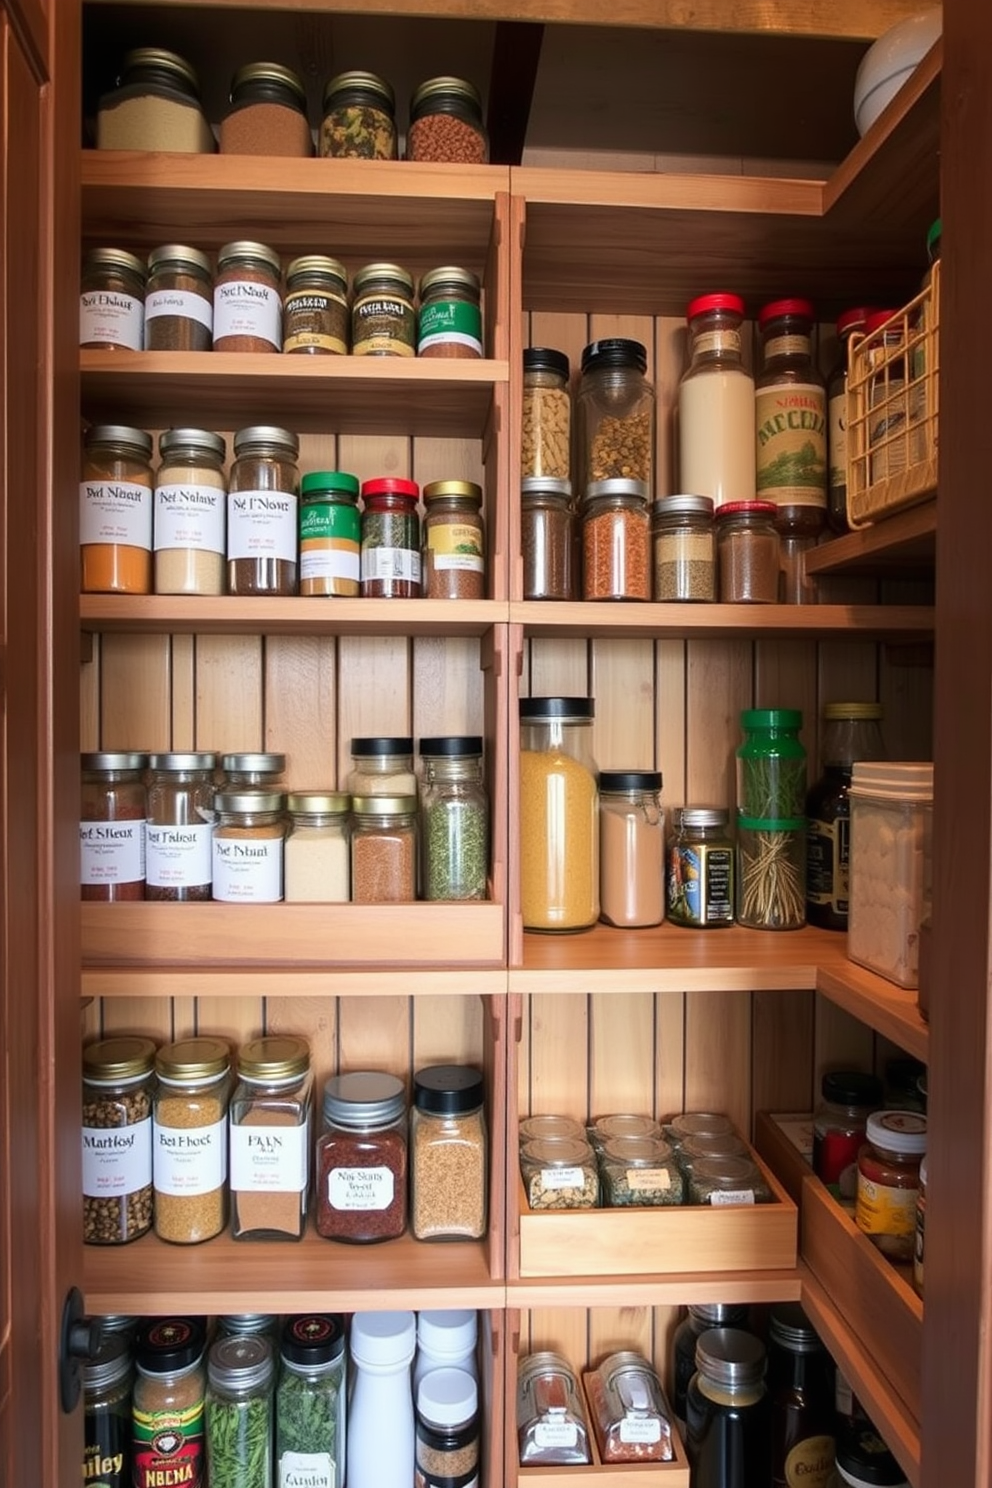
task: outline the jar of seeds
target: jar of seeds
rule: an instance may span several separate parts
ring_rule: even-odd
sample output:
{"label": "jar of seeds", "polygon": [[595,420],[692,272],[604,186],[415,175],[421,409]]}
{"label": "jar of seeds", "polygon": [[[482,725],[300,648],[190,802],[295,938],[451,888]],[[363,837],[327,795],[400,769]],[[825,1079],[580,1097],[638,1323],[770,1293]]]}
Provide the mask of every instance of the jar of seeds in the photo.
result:
{"label": "jar of seeds", "polygon": [[194,1037],[161,1047],[154,1064],[159,1083],[153,1111],[153,1167],[155,1230],[161,1239],[182,1245],[205,1241],[223,1230],[227,1219],[228,1114],[231,1050],[226,1040],[210,1037]]}
{"label": "jar of seeds", "polygon": [[564,1138],[556,1140],[536,1139],[523,1144],[520,1150],[520,1167],[528,1204],[530,1210],[589,1209],[597,1207],[599,1200],[599,1180],[596,1162],[591,1146],[584,1138]]}
{"label": "jar of seeds", "polygon": [[521,438],[521,474],[523,479],[540,478],[568,481],[570,474],[571,402],[569,392],[569,360],[565,354],[554,349],[531,347],[523,352],[523,408]]}
{"label": "jar of seeds", "polygon": [[122,1244],[139,1237],[152,1227],[152,1104],[154,1088],[155,1045],[149,1038],[123,1037],[102,1040],[87,1046],[83,1052],[82,1165],[84,1241],[89,1244]]}
{"label": "jar of seeds", "polygon": [[427,80],[415,89],[410,106],[410,124],[407,137],[407,158],[412,161],[482,164],[487,160],[488,146],[483,120],[481,97],[471,82],[451,76],[442,76]]}
{"label": "jar of seeds", "polygon": [[484,1106],[484,1080],[480,1070],[458,1065],[435,1065],[416,1072],[411,1120],[411,1219],[414,1236],[419,1240],[478,1239],[485,1234],[487,1209],[487,1139]]}
{"label": "jar of seeds", "polygon": [[707,496],[691,495],[673,495],[657,500],[652,509],[652,524],[654,599],[663,602],[686,602],[715,601],[717,585],[716,543],[713,521],[713,500]]}

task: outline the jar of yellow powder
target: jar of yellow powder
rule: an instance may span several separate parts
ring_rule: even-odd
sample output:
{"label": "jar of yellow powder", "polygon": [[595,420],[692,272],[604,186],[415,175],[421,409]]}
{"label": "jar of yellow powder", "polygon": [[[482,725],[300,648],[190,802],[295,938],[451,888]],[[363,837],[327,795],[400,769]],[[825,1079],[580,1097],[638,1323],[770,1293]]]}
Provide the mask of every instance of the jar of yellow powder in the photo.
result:
{"label": "jar of yellow powder", "polygon": [[590,745],[595,701],[587,698],[554,697],[521,699],[520,814],[521,910],[525,929],[545,931],[573,931],[594,925],[600,914],[597,772]]}

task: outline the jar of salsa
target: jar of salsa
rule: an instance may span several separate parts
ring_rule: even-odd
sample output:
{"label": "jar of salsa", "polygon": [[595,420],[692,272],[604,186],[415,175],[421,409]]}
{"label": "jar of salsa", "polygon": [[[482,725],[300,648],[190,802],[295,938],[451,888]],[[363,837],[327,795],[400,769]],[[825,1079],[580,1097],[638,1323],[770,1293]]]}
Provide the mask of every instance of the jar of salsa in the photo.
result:
{"label": "jar of salsa", "polygon": [[882,1110],[867,1118],[866,1139],[859,1152],[857,1194],[855,1218],[858,1226],[881,1251],[894,1261],[912,1262],[915,1242],[916,1209],[920,1185],[920,1164],[926,1151],[927,1118],[917,1112]]}

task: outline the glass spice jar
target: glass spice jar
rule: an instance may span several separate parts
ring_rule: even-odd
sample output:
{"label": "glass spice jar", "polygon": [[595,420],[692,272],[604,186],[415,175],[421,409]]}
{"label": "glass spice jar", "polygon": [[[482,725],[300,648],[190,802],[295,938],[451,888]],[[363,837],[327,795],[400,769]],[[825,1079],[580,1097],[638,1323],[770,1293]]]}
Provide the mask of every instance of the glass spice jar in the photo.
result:
{"label": "glass spice jar", "polygon": [[669,919],[674,923],[699,929],[733,925],[735,902],[734,877],[734,845],[729,832],[729,812],[725,807],[683,807],[674,809],[672,816],[672,839],[668,849],[666,884]]}
{"label": "glass spice jar", "polygon": [[518,1132],[519,1145],[523,1146],[528,1141],[540,1139],[559,1140],[565,1137],[585,1139],[585,1129],[580,1121],[568,1116],[556,1114],[540,1114],[522,1118],[519,1123]]}
{"label": "glass spice jar", "polygon": [[759,314],[763,369],[757,380],[755,396],[756,486],[758,498],[775,503],[777,528],[783,536],[816,538],[824,525],[827,507],[827,462],[826,395],[824,383],[812,360],[811,337],[814,307],[804,299],[782,299],[763,306]]}
{"label": "glass spice jar", "polygon": [[655,501],[652,511],[653,596],[657,602],[715,602],[717,587],[716,537],[713,522],[713,502],[710,497],[697,495],[672,495]]}
{"label": "glass spice jar", "polygon": [[588,484],[582,510],[582,596],[584,600],[651,600],[650,528],[646,485],[638,480],[612,478]]}
{"label": "glass spice jar", "polygon": [[302,1239],[306,1225],[310,1170],[312,1083],[309,1047],[305,1039],[293,1036],[266,1036],[243,1043],[238,1054],[238,1080],[230,1107],[230,1164],[231,1232],[234,1239]]}
{"label": "glass spice jar", "polygon": [[717,549],[719,576],[719,600],[723,603],[777,603],[779,598],[781,559],[781,541],[775,523],[776,509],[773,502],[725,503],[716,514]]}
{"label": "glass spice jar", "polygon": [[745,737],[737,752],[737,922],[755,929],[782,930],[798,928],[805,924],[806,824],[806,751],[799,737],[803,714],[797,709],[745,709],[740,716]]}
{"label": "glass spice jar", "polygon": [[220,766],[222,774],[222,789],[243,792],[257,790],[272,792],[279,788],[286,765],[286,754],[270,752],[226,753],[220,756]]}
{"label": "glass spice jar", "polygon": [[854,1202],[857,1190],[857,1158],[864,1141],[868,1117],[883,1105],[883,1084],[876,1076],[858,1071],[830,1071],[823,1075],[821,1083],[821,1101],[814,1114],[813,1133],[813,1170],[839,1201]]}
{"label": "glass spice jar", "polygon": [[432,270],[422,276],[419,288],[417,357],[457,359],[481,358],[483,354],[483,339],[480,301],[481,291],[478,276],[463,268],[448,266]]}
{"label": "glass spice jar", "polygon": [[329,1077],[323,1090],[323,1132],[316,1146],[317,1188],[316,1227],[321,1236],[350,1243],[371,1243],[399,1237],[406,1230],[408,1153],[406,1103],[403,1083],[396,1075],[375,1071],[357,1071]]}
{"label": "glass spice jar", "polygon": [[599,834],[597,772],[590,744],[595,701],[587,698],[529,698],[520,700],[520,838],[521,912],[525,929],[567,932],[588,927],[598,921],[600,910]]}
{"label": "glass spice jar", "polygon": [[154,1064],[158,1082],[153,1109],[153,1170],[155,1231],[160,1239],[181,1245],[206,1241],[224,1229],[227,1217],[228,1127],[231,1049],[225,1040],[212,1037],[195,1037],[165,1045],[158,1050]]}
{"label": "glass spice jar", "polygon": [[886,755],[879,727],[883,709],[877,703],[840,703],[824,705],[821,750],[823,774],[810,790],[805,804],[808,818],[806,892],[808,921],[823,928],[847,930],[848,920],[850,821],[849,795],[855,762],[884,760]]}
{"label": "glass spice jar", "polygon": [[179,902],[211,900],[214,777],[216,754],[171,752],[150,755],[145,835],[146,851],[146,899]]}
{"label": "glass spice jar", "polygon": [[438,1483],[469,1483],[478,1480],[480,1448],[480,1431],[477,1382],[472,1374],[459,1369],[444,1368],[432,1371],[421,1379],[416,1390],[415,1471],[415,1488],[427,1488]]}
{"label": "glass spice jar", "polygon": [[82,1468],[84,1483],[93,1483],[98,1488],[131,1488],[133,1481],[131,1470],[132,1423],[131,1404],[133,1367],[130,1340],[122,1335],[107,1334],[104,1330],[97,1353],[82,1363],[82,1377],[84,1428]]}
{"label": "glass spice jar", "polygon": [[213,280],[209,257],[197,249],[177,244],[167,244],[152,250],[148,258],[148,274],[144,308],[144,346],[147,351],[207,351],[211,349],[213,322]]}
{"label": "glass spice jar", "polygon": [[714,1207],[748,1205],[772,1202],[773,1194],[757,1163],[752,1158],[730,1154],[694,1159],[688,1179],[689,1203],[696,1205],[707,1205]]}
{"label": "glass spice jar", "polygon": [[480,1239],[487,1230],[487,1133],[484,1106],[484,1079],[480,1070],[460,1065],[437,1065],[424,1068],[415,1073],[413,1108],[411,1114],[411,1228],[417,1240]]}
{"label": "glass spice jar", "polygon": [[274,903],[283,900],[283,857],[286,826],[283,814],[284,796],[278,792],[239,789],[216,792],[214,796],[214,809],[217,815],[212,842],[212,895],[214,900],[235,903]]}
{"label": "glass spice jar", "polygon": [[519,1156],[521,1176],[529,1209],[534,1211],[592,1209],[598,1207],[600,1190],[596,1158],[587,1139],[562,1137],[554,1139],[535,1138],[521,1145]]}
{"label": "glass spice jar", "polygon": [[299,474],[297,464],[300,442],[294,433],[272,426],[253,426],[234,433],[234,460],[230,472],[227,511],[227,551],[228,593],[241,597],[256,595],[289,596],[297,593],[298,506]]}
{"label": "glass spice jar", "polygon": [[424,772],[421,812],[423,843],[423,897],[429,900],[481,900],[486,898],[489,850],[489,806],[482,773],[482,736],[445,736],[422,739],[419,743]]}
{"label": "glass spice jar", "polygon": [[82,1148],[83,1237],[86,1244],[124,1244],[147,1232],[152,1224],[152,1104],[154,1088],[155,1043],[149,1038],[127,1036],[100,1040],[83,1049]]}
{"label": "glass spice jar", "polygon": [[844,534],[849,528],[847,517],[847,380],[849,344],[854,334],[863,334],[868,313],[867,308],[853,308],[839,316],[836,326],[838,345],[835,361],[827,380],[828,444],[828,522],[833,531]]}
{"label": "glass spice jar", "polygon": [[217,149],[213,133],[201,108],[197,72],[184,58],[166,49],[142,47],[128,51],[124,57],[116,89],[100,97],[97,116],[97,145],[98,149],[194,153],[212,153]]}
{"label": "glass spice jar", "polygon": [[742,360],[743,301],[733,293],[715,293],[696,297],[686,308],[690,362],[681,380],[678,395],[679,442],[679,482],[681,491],[710,498],[717,509],[726,502],[750,501],[755,498],[755,470],[753,457],[754,383]]}
{"label": "glass spice jar", "polygon": [[642,343],[622,337],[591,342],[583,351],[580,382],[576,405],[579,478],[577,490],[581,501],[588,497],[591,484],[615,479],[642,483],[645,499],[652,494],[654,478],[655,395],[653,387],[646,377],[647,351]]}
{"label": "glass spice jar", "polygon": [[409,161],[473,164],[485,164],[488,154],[488,144],[483,120],[481,99],[478,91],[471,82],[451,76],[441,76],[426,81],[417,87],[412,96],[406,150]]}
{"label": "glass spice jar", "polygon": [[278,1340],[280,1320],[278,1315],[262,1313],[219,1314],[216,1319],[215,1337],[256,1336],[265,1336],[274,1346]]}
{"label": "glass spice jar", "polygon": [[357,597],[360,591],[361,561],[361,518],[358,507],[359,482],[357,477],[346,472],[310,472],[302,477],[301,488],[299,548],[299,593],[304,596]]}
{"label": "glass spice jar", "polygon": [[662,779],[661,771],[602,771],[599,782],[600,886],[601,918],[609,924],[630,928],[660,924],[664,920],[665,902],[664,880],[665,824],[660,798]]}
{"label": "glass spice jar", "polygon": [[325,86],[323,98],[323,118],[319,139],[319,152],[322,157],[392,160],[397,159],[397,139],[394,90],[388,81],[370,72],[354,70],[333,76]]}
{"label": "glass spice jar", "polygon": [[415,901],[417,894],[417,796],[411,795],[383,796],[356,796],[352,798],[353,820],[351,851],[352,903],[398,903]]}
{"label": "glass spice jar", "polygon": [[633,1351],[621,1350],[608,1356],[586,1376],[584,1382],[601,1461],[605,1465],[627,1463],[635,1464],[672,1461],[675,1455],[667,1404],[657,1375],[645,1358]]}
{"label": "glass spice jar", "polygon": [[81,587],[83,593],[151,594],[152,590],[153,485],[151,462],[153,443],[151,435],[136,428],[113,425],[92,425],[85,434],[79,500]]}
{"label": "glass spice jar", "polygon": [[263,61],[242,66],[234,74],[230,90],[230,107],[219,126],[219,149],[221,154],[307,158],[313,154],[313,143],[307,115],[306,91],[300,78],[292,69],[273,62]]}
{"label": "glass spice jar", "polygon": [[362,483],[361,593],[364,598],[415,598],[421,595],[421,563],[420,519],[417,509],[419,487],[416,482],[396,477],[381,477]]}
{"label": "glass spice jar", "polygon": [[422,492],[424,505],[422,583],[424,597],[446,599],[480,599],[486,597],[485,536],[481,512],[483,496],[482,487],[471,481],[441,480],[425,485]]}
{"label": "glass spice jar", "polygon": [[916,1207],[920,1185],[920,1165],[927,1148],[927,1117],[914,1111],[882,1110],[869,1115],[866,1125],[866,1141],[859,1150],[855,1220],[860,1230],[891,1260],[911,1264],[914,1252]]}
{"label": "glass spice jar", "polygon": [[523,584],[523,599],[528,600],[558,599],[567,600],[574,597],[574,572],[575,534],[570,482],[565,479],[529,477],[521,482],[521,533]]}
{"label": "glass spice jar", "polygon": [[749,1157],[750,1153],[746,1143],[736,1133],[716,1134],[699,1134],[685,1139],[679,1146],[677,1156],[679,1167],[687,1178],[691,1177],[694,1166],[699,1160],[728,1157]]}
{"label": "glass spice jar", "polygon": [[276,1395],[274,1454],[277,1481],[282,1485],[290,1485],[295,1473],[304,1484],[309,1480],[326,1488],[342,1488],[346,1449],[346,1368],[344,1318],[337,1314],[314,1314],[286,1318],[281,1333],[281,1369]]}
{"label": "glass spice jar", "polygon": [[352,769],[347,780],[347,788],[353,796],[415,796],[418,789],[418,781],[413,769],[413,739],[409,736],[359,736],[351,740]]}
{"label": "glass spice jar", "polygon": [[519,1462],[521,1466],[587,1464],[591,1462],[588,1432],[577,1377],[568,1362],[558,1353],[548,1350],[535,1353],[521,1359],[518,1367],[516,1411]]}
{"label": "glass spice jar", "polygon": [[271,1342],[263,1336],[236,1336],[216,1339],[207,1357],[207,1387],[205,1401],[205,1437],[208,1480],[212,1488],[272,1488],[271,1442],[274,1424],[274,1360]]}
{"label": "glass spice jar", "polygon": [[146,796],[143,776],[148,756],[134,752],[94,752],[81,755],[82,787],[80,809],[80,868],[81,900],[86,901],[114,902],[145,899],[145,842]]}
{"label": "glass spice jar", "polygon": [[[205,1479],[204,1414],[206,1379],[204,1364],[205,1330],[201,1318],[147,1318],[140,1329],[136,1343],[132,1414],[132,1464],[135,1484],[148,1484],[164,1480],[177,1469],[177,1456],[190,1484],[202,1483]],[[181,1426],[181,1441],[177,1448],[176,1435],[177,1421]]]}
{"label": "glass spice jar", "polygon": [[602,1156],[607,1142],[620,1138],[625,1139],[631,1138],[656,1140],[664,1137],[661,1124],[652,1117],[632,1112],[615,1112],[595,1118],[586,1131],[587,1138],[598,1158]]}
{"label": "glass spice jar", "polygon": [[345,903],[350,900],[350,795],[337,792],[292,792],[285,799],[290,821],[284,852],[284,897],[286,902]]}
{"label": "glass spice jar", "polygon": [[404,269],[391,263],[372,263],[354,274],[351,319],[351,347],[353,355],[394,356],[413,357],[416,353],[416,319],[413,277]]}
{"label": "glass spice jar", "polygon": [[286,271],[286,289],[283,305],[283,334],[282,351],[286,354],[320,354],[343,355],[348,352],[350,324],[347,271],[338,260],[323,255],[306,255],[292,260]]}
{"label": "glass spice jar", "polygon": [[605,1141],[599,1160],[599,1168],[603,1203],[611,1207],[635,1207],[680,1205],[684,1199],[684,1180],[670,1145],[662,1138],[630,1136],[609,1138]]}
{"label": "glass spice jar", "polygon": [[115,248],[95,248],[84,256],[80,285],[80,310],[79,345],[83,350],[140,351],[144,348],[146,269],[141,259],[124,250]]}
{"label": "glass spice jar", "polygon": [[181,428],[164,431],[159,436],[160,465],[155,478],[154,511],[154,585],[156,594],[190,594],[221,595],[225,589],[226,520],[225,439],[207,430]]}
{"label": "glass spice jar", "polygon": [[213,351],[260,354],[282,351],[281,259],[273,250],[257,242],[238,240],[225,245],[218,251],[213,306]]}
{"label": "glass spice jar", "polygon": [[555,481],[568,481],[570,476],[571,401],[569,391],[569,360],[565,354],[551,348],[532,348],[523,352],[523,399],[521,437],[521,475],[525,482],[534,477]]}

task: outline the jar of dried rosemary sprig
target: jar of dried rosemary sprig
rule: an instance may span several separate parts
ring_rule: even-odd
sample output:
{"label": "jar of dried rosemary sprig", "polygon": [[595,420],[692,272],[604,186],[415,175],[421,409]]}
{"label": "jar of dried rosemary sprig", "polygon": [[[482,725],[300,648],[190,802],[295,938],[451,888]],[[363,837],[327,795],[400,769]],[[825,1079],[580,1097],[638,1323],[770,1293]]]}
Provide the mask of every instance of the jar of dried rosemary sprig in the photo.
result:
{"label": "jar of dried rosemary sprig", "polygon": [[803,714],[797,709],[744,709],[740,721],[746,737],[737,754],[738,861],[737,886],[737,921],[752,928],[777,930],[799,928],[805,924],[806,776],[806,752],[798,736]]}

